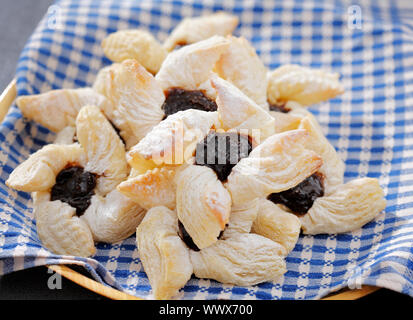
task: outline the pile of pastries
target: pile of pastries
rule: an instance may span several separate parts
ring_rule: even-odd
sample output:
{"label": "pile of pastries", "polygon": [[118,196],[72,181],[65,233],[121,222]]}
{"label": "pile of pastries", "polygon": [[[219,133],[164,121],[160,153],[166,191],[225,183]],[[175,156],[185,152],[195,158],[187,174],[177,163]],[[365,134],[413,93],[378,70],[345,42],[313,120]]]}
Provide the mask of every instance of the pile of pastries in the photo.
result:
{"label": "pile of pastries", "polygon": [[10,174],[6,185],[17,190],[31,192],[38,234],[43,245],[54,253],[87,257],[95,254],[95,242],[118,242],[136,233],[136,242],[140,258],[150,282],[154,298],[167,299],[175,296],[192,276],[213,279],[223,283],[245,286],[276,280],[286,272],[285,258],[295,246],[300,234],[331,234],[348,232],[359,228],[376,217],[386,206],[384,195],[376,179],[362,178],[343,183],[344,165],[333,146],[328,142],[315,118],[305,107],[330,99],[344,92],[337,74],[296,65],[284,65],[274,70],[267,70],[252,46],[245,38],[231,35],[238,23],[238,17],[220,12],[205,16],[184,19],[162,44],[145,30],[122,30],[109,35],[102,43],[104,54],[114,62],[100,70],[92,87],[55,90],[35,95],[17,97],[17,104],[23,115],[56,133],[55,141],[34,153]]}

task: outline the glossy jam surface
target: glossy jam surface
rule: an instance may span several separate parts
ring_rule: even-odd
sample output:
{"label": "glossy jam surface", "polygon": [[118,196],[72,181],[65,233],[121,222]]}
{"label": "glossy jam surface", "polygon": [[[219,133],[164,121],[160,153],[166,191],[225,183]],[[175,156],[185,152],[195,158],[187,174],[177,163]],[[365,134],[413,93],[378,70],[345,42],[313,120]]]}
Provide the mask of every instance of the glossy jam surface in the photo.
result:
{"label": "glossy jam surface", "polygon": [[269,196],[268,199],[277,204],[282,204],[289,208],[293,212],[301,215],[307,213],[312,206],[317,197],[320,197],[324,195],[324,191],[323,176],[319,173],[315,173],[306,179],[296,186],[288,190],[284,191],[280,193],[274,193]]}
{"label": "glossy jam surface", "polygon": [[166,117],[180,111],[191,109],[196,109],[204,111],[217,111],[217,106],[215,102],[204,95],[203,91],[193,90],[186,90],[178,88],[172,88],[165,91],[166,99],[162,107],[164,111]]}
{"label": "glossy jam surface", "polygon": [[235,132],[224,132],[226,133],[210,132],[203,141],[197,144],[195,162],[198,165],[203,165],[209,167],[214,170],[217,176],[220,181],[226,181],[233,167],[243,158],[248,157],[248,156],[252,149],[252,144],[248,136],[241,135]]}
{"label": "glossy jam surface", "polygon": [[280,112],[283,113],[287,113],[291,111],[291,109],[286,107],[285,104],[270,104],[269,107],[270,111]]}
{"label": "glossy jam surface", "polygon": [[76,213],[79,217],[84,213],[91,203],[91,198],[94,194],[94,190],[97,180],[96,174],[85,171],[81,166],[71,166],[60,171],[56,178],[56,182],[51,191],[51,201],[59,200],[64,202],[75,208],[76,208]]}

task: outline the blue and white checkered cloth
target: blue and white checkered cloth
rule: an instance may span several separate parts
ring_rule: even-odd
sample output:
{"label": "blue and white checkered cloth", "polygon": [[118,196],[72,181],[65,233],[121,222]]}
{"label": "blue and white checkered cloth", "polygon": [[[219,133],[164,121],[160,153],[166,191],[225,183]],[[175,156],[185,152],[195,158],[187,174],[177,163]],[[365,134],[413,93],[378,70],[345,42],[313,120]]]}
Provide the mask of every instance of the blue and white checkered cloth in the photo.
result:
{"label": "blue and white checkered cloth", "polygon": [[[355,5],[353,1],[225,1],[204,0],[173,1],[63,0],[52,6],[27,43],[21,55],[17,70],[18,95],[41,93],[51,89],[81,87],[91,85],[99,69],[110,63],[101,50],[100,43],[105,36],[119,29],[140,28],[150,30],[161,42],[183,17],[196,16],[219,10],[231,12],[239,16],[240,24],[235,33],[250,40],[267,66],[272,69],[287,62],[335,71],[341,74],[346,93],[338,98],[309,109],[317,116],[329,139],[346,163],[345,180],[366,176],[378,178],[387,196],[388,204],[385,212],[361,229],[347,234],[335,235],[301,236],[294,250],[287,258],[287,273],[276,283],[265,283],[250,287],[236,287],[209,280],[192,278],[183,289],[182,299],[318,299],[331,292],[347,286],[353,288],[365,284],[387,288],[413,296],[413,3],[408,1],[364,2]],[[96,280],[140,297],[149,297],[150,286],[141,264],[134,236],[114,245],[99,243],[95,257],[87,258],[53,255],[42,247],[36,233],[29,194],[8,189],[4,182],[15,167],[43,145],[52,141],[55,136],[37,123],[25,121],[17,107],[13,106],[0,128],[0,274],[44,264],[76,264],[84,266]]]}

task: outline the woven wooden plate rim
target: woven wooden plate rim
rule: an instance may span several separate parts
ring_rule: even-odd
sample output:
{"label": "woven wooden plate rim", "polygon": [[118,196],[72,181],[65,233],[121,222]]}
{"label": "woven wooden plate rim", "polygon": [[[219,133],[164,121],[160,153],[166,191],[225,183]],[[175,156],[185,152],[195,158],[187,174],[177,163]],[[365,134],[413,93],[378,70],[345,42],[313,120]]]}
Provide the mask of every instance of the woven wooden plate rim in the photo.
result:
{"label": "woven wooden plate rim", "polygon": [[[47,267],[60,275],[81,286],[105,297],[116,300],[145,300],[145,299],[134,296],[102,284],[86,276],[85,276],[65,265],[48,265]],[[337,293],[333,293],[322,299],[323,300],[356,300],[380,289],[379,287],[371,286],[364,286],[360,289],[352,290],[344,289]],[[0,96],[0,123],[7,113],[9,108],[13,103],[17,95],[16,84],[16,79],[13,79]]]}

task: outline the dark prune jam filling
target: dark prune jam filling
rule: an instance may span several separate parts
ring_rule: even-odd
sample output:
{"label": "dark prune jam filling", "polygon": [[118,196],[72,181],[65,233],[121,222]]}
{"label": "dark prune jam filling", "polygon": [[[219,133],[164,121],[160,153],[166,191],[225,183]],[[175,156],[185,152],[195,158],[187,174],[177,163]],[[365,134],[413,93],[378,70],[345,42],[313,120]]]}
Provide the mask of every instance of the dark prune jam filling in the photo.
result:
{"label": "dark prune jam filling", "polygon": [[216,102],[212,100],[205,96],[203,92],[198,90],[187,90],[179,88],[172,88],[165,91],[166,99],[162,107],[165,114],[165,118],[179,111],[182,111],[190,109],[195,109],[205,111],[216,111],[217,107]]}
{"label": "dark prune jam filling", "polygon": [[324,176],[320,173],[315,173],[306,179],[296,186],[288,190],[278,193],[274,193],[269,196],[268,195],[268,199],[277,204],[283,204],[293,212],[299,215],[302,215],[308,212],[308,211],[312,206],[317,197],[320,197],[324,195],[324,182],[323,184]]}
{"label": "dark prune jam filling", "polygon": [[70,166],[60,171],[56,178],[56,182],[51,191],[51,201],[59,200],[64,202],[75,208],[77,216],[81,216],[89,206],[91,202],[91,198],[94,194],[94,190],[97,180],[97,175],[86,171],[80,166]]}
{"label": "dark prune jam filling", "polygon": [[[183,242],[187,245],[187,247],[195,251],[200,251],[200,250],[193,241],[192,237],[189,235],[182,223],[178,220],[179,233],[178,233]],[[222,230],[219,235],[217,239],[219,240],[222,238],[224,231],[225,230]],[[229,225],[227,224],[225,227],[226,227]]]}
{"label": "dark prune jam filling", "polygon": [[285,104],[285,103],[281,104],[269,104],[269,108],[271,112],[272,111],[283,113],[287,113],[291,111],[291,109],[286,107]]}
{"label": "dark prune jam filling", "polygon": [[252,144],[251,139],[247,136],[241,135],[235,132],[229,132],[221,133],[213,131],[207,135],[203,141],[197,144],[196,150],[195,163],[197,165],[203,165],[209,167],[215,171],[219,180],[223,182],[226,181],[233,167],[243,158],[247,157],[252,150]]}
{"label": "dark prune jam filling", "polygon": [[193,241],[191,237],[188,233],[183,225],[180,221],[178,221],[179,231],[179,235],[182,240],[187,246],[189,248],[195,251],[200,251],[200,250]]}
{"label": "dark prune jam filling", "polygon": [[228,224],[226,224],[224,230],[222,230],[218,236],[218,238],[216,239],[221,240],[222,238],[225,230],[228,226]]}

